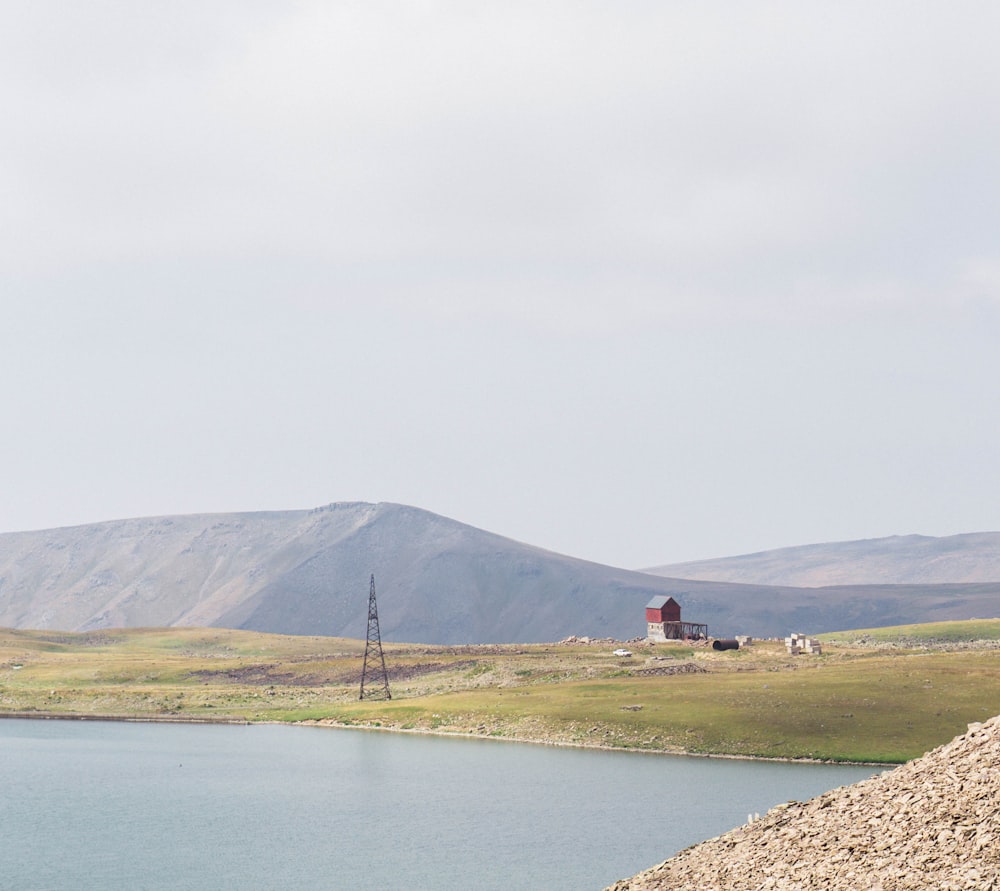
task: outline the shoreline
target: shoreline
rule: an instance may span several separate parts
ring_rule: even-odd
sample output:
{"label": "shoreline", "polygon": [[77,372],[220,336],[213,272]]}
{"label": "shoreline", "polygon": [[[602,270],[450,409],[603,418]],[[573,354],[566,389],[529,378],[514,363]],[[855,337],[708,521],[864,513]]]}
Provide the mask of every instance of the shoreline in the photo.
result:
{"label": "shoreline", "polygon": [[651,749],[631,748],[549,739],[494,736],[453,731],[445,731],[414,728],[398,728],[338,723],[321,719],[310,721],[288,722],[260,722],[298,726],[313,726],[321,728],[376,731],[390,733],[413,734],[472,739],[488,741],[595,750],[635,755],[666,756],[814,765],[840,765],[890,769],[906,762],[871,762],[847,760],[798,758],[717,753],[695,752],[679,748],[671,749]]}
{"label": "shoreline", "polygon": [[150,715],[124,715],[102,714],[42,712],[23,712],[0,712],[0,719],[25,720],[56,720],[133,723],[194,724],[247,725],[266,722],[253,722],[244,718],[233,717]]}
{"label": "shoreline", "polygon": [[236,726],[271,725],[294,727],[311,727],[339,730],[350,730],[458,738],[491,742],[500,742],[614,752],[633,755],[667,756],[815,765],[839,765],[890,769],[904,762],[871,762],[846,760],[797,758],[716,753],[693,752],[679,748],[665,749],[651,749],[629,748],[552,739],[496,736],[455,731],[446,731],[416,728],[401,728],[337,722],[329,719],[313,719],[300,721],[250,720],[244,718],[217,716],[153,715],[142,716],[102,714],[40,712],[0,712],[0,719],[25,720],[55,720],[134,723],[223,725]]}

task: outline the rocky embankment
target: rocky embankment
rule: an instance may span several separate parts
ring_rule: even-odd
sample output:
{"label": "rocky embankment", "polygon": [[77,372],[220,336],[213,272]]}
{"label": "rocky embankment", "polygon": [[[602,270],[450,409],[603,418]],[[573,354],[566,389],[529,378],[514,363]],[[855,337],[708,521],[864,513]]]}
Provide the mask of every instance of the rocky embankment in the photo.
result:
{"label": "rocky embankment", "polygon": [[605,891],[830,891],[998,891],[1000,887],[1000,715],[982,724],[971,724],[967,733],[947,744],[892,771],[851,786],[839,788],[804,803],[792,802],[775,808],[752,823],[687,849],[661,864],[630,879],[620,881]]}

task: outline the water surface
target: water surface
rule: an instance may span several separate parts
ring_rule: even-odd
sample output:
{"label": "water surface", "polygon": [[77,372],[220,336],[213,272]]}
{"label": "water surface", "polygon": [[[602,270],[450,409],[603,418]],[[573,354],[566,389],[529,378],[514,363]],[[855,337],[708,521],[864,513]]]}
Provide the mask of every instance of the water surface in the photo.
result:
{"label": "water surface", "polygon": [[871,775],[874,768],[773,763],[637,754],[313,727],[162,725],[93,722],[0,720],[0,819],[4,835],[0,856],[0,888],[21,891],[80,889],[164,891],[168,889],[468,889],[598,889],[659,862],[679,850],[745,822],[747,815],[791,799],[801,800]]}

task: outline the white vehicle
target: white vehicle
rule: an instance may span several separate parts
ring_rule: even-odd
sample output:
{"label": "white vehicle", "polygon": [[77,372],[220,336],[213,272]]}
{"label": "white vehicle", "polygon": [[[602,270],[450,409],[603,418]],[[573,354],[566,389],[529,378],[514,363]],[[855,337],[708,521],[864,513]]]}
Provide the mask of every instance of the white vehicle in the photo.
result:
{"label": "white vehicle", "polygon": [[629,651],[623,648],[619,648],[613,651],[613,655],[620,657],[631,657],[632,655],[631,651]]}

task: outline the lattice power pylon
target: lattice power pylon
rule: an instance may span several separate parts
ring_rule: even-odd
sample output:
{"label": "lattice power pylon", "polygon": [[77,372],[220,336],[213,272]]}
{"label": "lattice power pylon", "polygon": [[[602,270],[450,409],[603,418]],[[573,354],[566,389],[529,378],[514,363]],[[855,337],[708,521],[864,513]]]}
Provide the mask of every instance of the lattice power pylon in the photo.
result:
{"label": "lattice power pylon", "polygon": [[376,601],[374,574],[371,578],[368,614],[368,626],[359,699],[391,699],[387,672],[381,643]]}

